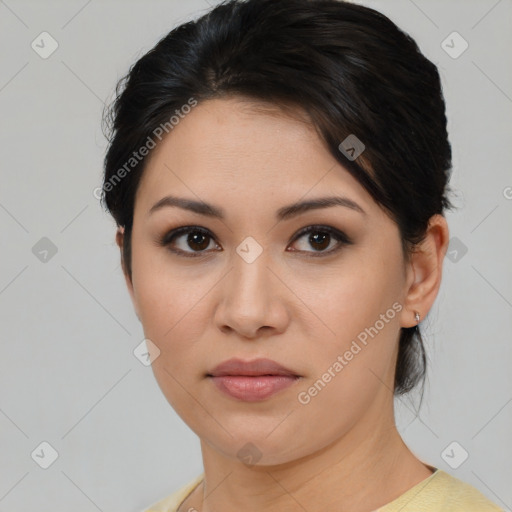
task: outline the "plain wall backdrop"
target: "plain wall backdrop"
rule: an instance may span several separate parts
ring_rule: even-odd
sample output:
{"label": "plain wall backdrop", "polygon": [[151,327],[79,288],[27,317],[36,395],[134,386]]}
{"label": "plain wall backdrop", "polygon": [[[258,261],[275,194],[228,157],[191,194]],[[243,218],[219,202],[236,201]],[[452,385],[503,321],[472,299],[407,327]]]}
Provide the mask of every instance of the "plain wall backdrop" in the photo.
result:
{"label": "plain wall backdrop", "polygon": [[[100,125],[104,103],[112,100],[116,82],[136,60],[176,25],[210,9],[206,0],[101,1],[97,0],[48,1],[0,0],[0,226],[1,230],[0,275],[0,511],[28,512],[34,510],[136,512],[177,489],[202,471],[199,440],[164,399],[150,368],[143,365],[132,353],[144,338],[122,277],[113,221],[101,208],[93,190],[101,185],[102,165],[106,144]],[[439,67],[444,88],[453,154],[452,198],[458,209],[447,214],[451,239],[445,261],[442,287],[432,310],[422,324],[429,360],[428,376],[423,403],[417,414],[418,396],[397,400],[397,424],[407,444],[421,459],[470,483],[507,510],[512,509],[512,371],[512,273],[509,260],[512,253],[512,74],[510,64],[512,5],[511,0],[376,0],[360,2],[381,11],[416,39],[422,51]]]}

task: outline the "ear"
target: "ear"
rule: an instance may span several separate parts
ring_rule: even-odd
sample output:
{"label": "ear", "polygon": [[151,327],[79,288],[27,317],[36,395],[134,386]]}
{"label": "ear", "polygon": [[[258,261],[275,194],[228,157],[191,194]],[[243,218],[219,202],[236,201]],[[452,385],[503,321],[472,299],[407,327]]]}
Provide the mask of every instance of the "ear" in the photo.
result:
{"label": "ear", "polygon": [[401,327],[414,327],[418,322],[414,319],[417,311],[420,315],[420,322],[427,314],[432,306],[440,288],[442,276],[442,267],[449,240],[449,230],[445,217],[436,213],[430,220],[424,241],[419,244],[411,255],[407,267],[407,285],[401,321]]}
{"label": "ear", "polygon": [[124,239],[124,227],[118,227],[116,233],[115,241],[118,246],[120,250],[121,258],[121,265],[123,272],[125,280],[137,317],[140,322],[140,317],[138,309],[137,301],[135,297],[134,289],[132,280],[129,275],[125,264],[124,253],[124,245],[123,247]]}

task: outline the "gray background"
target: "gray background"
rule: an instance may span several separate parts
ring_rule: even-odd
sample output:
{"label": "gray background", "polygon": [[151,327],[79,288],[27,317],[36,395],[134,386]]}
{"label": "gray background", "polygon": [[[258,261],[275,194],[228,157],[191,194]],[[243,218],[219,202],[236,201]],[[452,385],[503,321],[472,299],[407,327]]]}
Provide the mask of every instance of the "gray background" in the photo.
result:
{"label": "gray background", "polygon": [[[206,1],[26,1],[0,0],[0,103],[1,177],[0,200],[1,255],[0,278],[0,512],[33,510],[136,511],[165,496],[203,471],[198,439],[171,409],[151,373],[132,353],[144,337],[125,288],[114,238],[114,222],[101,208],[92,191],[101,184],[102,160],[106,146],[99,124],[104,102],[112,99],[116,80],[172,27],[210,8]],[[423,405],[417,415],[418,396],[397,401],[397,422],[406,442],[423,460],[473,484],[507,510],[511,510],[512,352],[512,274],[510,267],[512,220],[511,130],[512,110],[512,76],[510,65],[512,2],[491,0],[468,1],[382,0],[361,2],[382,11],[417,40],[423,52],[440,67],[445,92],[454,157],[453,185],[457,210],[447,215],[452,237],[439,296],[424,324],[430,368]],[[43,30],[49,32],[60,46],[45,60],[30,46]],[[457,59],[447,54],[441,43],[455,30],[470,44]],[[59,454],[47,470],[38,465],[51,453],[39,444],[46,440]],[[461,39],[448,39],[452,53],[461,49]],[[41,253],[47,243],[49,238],[58,252]]]}

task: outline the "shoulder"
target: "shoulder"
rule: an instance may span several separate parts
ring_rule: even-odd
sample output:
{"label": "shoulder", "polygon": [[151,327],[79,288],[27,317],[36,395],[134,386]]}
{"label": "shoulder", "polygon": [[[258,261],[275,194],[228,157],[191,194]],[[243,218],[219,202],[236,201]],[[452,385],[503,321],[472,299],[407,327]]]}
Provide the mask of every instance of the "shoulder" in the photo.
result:
{"label": "shoulder", "polygon": [[[380,508],[376,512],[406,512],[414,510],[416,512],[504,512],[504,510],[484,496],[480,491],[471,485],[439,469],[435,473],[406,492],[390,503]],[[176,512],[177,508],[204,478],[204,472],[171,494],[140,512]]]}
{"label": "shoulder", "polygon": [[176,512],[178,507],[203,479],[205,473],[203,473],[184,485],[174,492],[140,512]]}
{"label": "shoulder", "polygon": [[396,512],[400,510],[406,512],[410,510],[416,512],[505,512],[498,505],[492,502],[482,493],[478,489],[442,470],[438,469],[431,476],[410,489],[394,501],[380,508],[377,512]]}

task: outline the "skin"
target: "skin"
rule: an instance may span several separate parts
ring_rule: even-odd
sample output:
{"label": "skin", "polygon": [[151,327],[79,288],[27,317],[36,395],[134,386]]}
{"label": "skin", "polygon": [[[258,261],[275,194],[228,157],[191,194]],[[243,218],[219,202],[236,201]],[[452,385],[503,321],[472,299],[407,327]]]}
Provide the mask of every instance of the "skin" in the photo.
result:
{"label": "skin", "polygon": [[[450,237],[444,216],[432,217],[425,240],[408,262],[404,259],[397,225],[350,174],[330,154],[310,124],[278,110],[240,98],[207,100],[194,108],[152,152],[136,195],[132,240],[132,279],[124,270],[127,286],[145,334],[161,351],[152,364],[157,383],[173,408],[200,438],[206,479],[181,505],[179,510],[246,512],[336,511],[369,512],[387,503],[432,474],[430,467],[422,463],[404,443],[395,427],[392,390],[400,328],[416,325],[413,312],[418,311],[423,319],[432,306],[441,284],[443,257]],[[231,356],[248,360],[265,356],[295,371],[302,378],[290,387],[259,403],[238,401],[219,392],[205,374]],[[374,324],[396,302],[403,307],[306,406],[298,401],[297,394],[310,388],[365,329]],[[275,211],[297,201],[332,195],[348,197],[362,208],[365,214],[343,206],[314,210],[277,222]],[[148,213],[152,205],[168,194],[207,202],[225,210],[223,221],[171,206]],[[177,255],[157,242],[169,231],[180,226],[199,226],[211,232],[203,244],[187,244],[187,233],[176,238],[171,247],[203,254],[196,258]],[[319,224],[340,230],[354,242],[329,255],[311,256],[339,246],[333,237],[322,246],[311,242],[310,233],[293,240],[300,228]],[[264,251],[250,264],[240,257],[235,249],[251,235]],[[245,465],[236,453],[250,441],[262,456],[253,466]],[[119,227],[116,238],[122,254],[123,229]]]}

